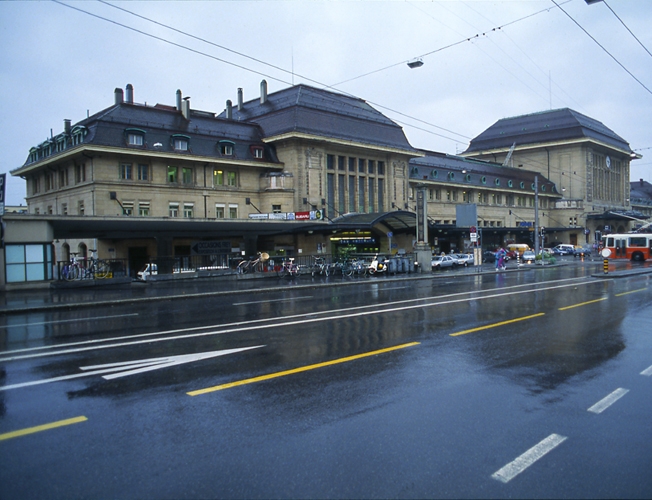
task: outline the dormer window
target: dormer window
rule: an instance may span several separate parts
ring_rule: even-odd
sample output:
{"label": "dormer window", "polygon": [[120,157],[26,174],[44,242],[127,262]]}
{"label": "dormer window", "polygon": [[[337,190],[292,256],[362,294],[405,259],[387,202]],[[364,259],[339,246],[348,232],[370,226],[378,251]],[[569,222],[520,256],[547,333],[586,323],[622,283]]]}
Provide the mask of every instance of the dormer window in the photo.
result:
{"label": "dormer window", "polygon": [[231,141],[219,141],[218,145],[220,153],[223,156],[233,156],[234,154],[235,143]]}
{"label": "dormer window", "polygon": [[73,146],[81,144],[84,142],[84,138],[88,133],[88,129],[84,126],[78,125],[73,127],[71,131],[71,138]]}
{"label": "dormer window", "polygon": [[251,149],[252,154],[255,159],[263,159],[264,155],[264,150],[262,147],[258,146],[252,146]]}
{"label": "dormer window", "polygon": [[129,128],[125,130],[126,140],[128,146],[144,146],[145,142],[145,136],[146,132],[144,130],[133,128]]}
{"label": "dormer window", "polygon": [[190,137],[184,135],[178,134],[173,135],[171,140],[173,149],[176,151],[188,151],[189,147]]}

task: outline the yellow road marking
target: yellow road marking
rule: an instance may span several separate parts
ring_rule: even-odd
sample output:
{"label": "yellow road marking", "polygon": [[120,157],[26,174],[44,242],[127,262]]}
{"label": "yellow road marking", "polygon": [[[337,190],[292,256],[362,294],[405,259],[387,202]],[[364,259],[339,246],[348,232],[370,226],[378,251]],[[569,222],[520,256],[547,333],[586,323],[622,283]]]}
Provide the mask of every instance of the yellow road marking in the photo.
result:
{"label": "yellow road marking", "polygon": [[192,391],[186,394],[193,396],[204,394],[230,388],[254,383],[271,379],[299,373],[319,368],[343,363],[363,358],[393,351],[421,344],[418,342],[413,342],[361,354],[338,359],[297,368],[233,382],[203,389]]}
{"label": "yellow road marking", "polygon": [[514,319],[505,321],[471,329],[450,334],[450,336],[458,336],[463,335],[474,332],[497,327],[517,322],[526,320],[545,315],[545,313],[538,313],[533,315],[532,315]]}
{"label": "yellow road marking", "polygon": [[83,422],[87,420],[87,417],[83,416],[73,418],[59,421],[33,427],[10,432],[4,434],[0,434],[0,441],[23,436],[72,424]]}
{"label": "yellow road marking", "polygon": [[642,291],[646,291],[647,289],[648,288],[645,288],[641,289],[625,292],[618,294],[614,295],[617,297],[618,297],[629,294],[634,293],[640,292]]}
{"label": "yellow road marking", "polygon": [[560,308],[558,309],[561,311],[567,310],[573,308],[591,304],[602,301],[607,300],[606,296],[605,298],[598,299],[581,303],[575,304],[573,305]]}

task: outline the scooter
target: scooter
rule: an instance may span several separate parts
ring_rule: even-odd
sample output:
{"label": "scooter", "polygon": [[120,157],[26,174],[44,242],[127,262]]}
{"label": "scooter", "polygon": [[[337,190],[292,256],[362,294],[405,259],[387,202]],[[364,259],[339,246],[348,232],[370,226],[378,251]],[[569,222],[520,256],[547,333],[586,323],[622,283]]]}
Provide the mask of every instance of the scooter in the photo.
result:
{"label": "scooter", "polygon": [[388,265],[389,261],[388,259],[384,258],[380,261],[377,253],[373,259],[367,270],[369,274],[374,274],[378,273],[387,272],[389,267]]}

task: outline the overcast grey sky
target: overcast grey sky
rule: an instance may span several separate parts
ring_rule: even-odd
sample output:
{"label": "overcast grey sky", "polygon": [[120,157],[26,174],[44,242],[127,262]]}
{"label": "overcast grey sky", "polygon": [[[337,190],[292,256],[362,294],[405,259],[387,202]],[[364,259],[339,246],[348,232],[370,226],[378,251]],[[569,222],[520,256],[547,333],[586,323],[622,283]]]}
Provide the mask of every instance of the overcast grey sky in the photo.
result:
{"label": "overcast grey sky", "polygon": [[[501,118],[567,107],[599,120],[630,143],[644,158],[632,163],[632,179],[652,180],[652,3],[648,0],[610,0],[587,6],[585,0],[435,1],[183,1],[110,2],[109,1],[0,1],[0,114],[0,171],[8,172],[24,164],[31,147],[62,131],[64,118],[76,122],[113,104],[113,89],[133,84],[135,102],[174,105],[176,89],[191,97],[191,108],[221,113],[227,99],[237,102],[237,87],[243,87],[245,100],[258,98],[261,79],[267,79],[270,93],[302,82],[317,87],[327,86],[360,97],[402,125],[412,146],[450,153],[465,151],[469,141]],[[8,181],[7,204],[25,204],[25,182],[12,177]],[[420,56],[425,65],[411,70],[406,63]]]}

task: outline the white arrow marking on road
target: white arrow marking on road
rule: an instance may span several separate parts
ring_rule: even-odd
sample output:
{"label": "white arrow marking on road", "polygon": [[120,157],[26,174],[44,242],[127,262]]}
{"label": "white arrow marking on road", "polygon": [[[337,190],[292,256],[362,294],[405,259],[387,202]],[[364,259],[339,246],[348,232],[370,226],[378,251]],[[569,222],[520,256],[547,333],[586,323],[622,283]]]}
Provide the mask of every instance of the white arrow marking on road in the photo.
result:
{"label": "white arrow marking on road", "polygon": [[198,353],[146,359],[81,367],[80,368],[84,373],[70,375],[4,386],[0,386],[0,391],[20,388],[48,383],[55,382],[96,375],[102,375],[104,379],[108,380],[168,367],[230,354],[258,348],[265,347],[264,345]]}

